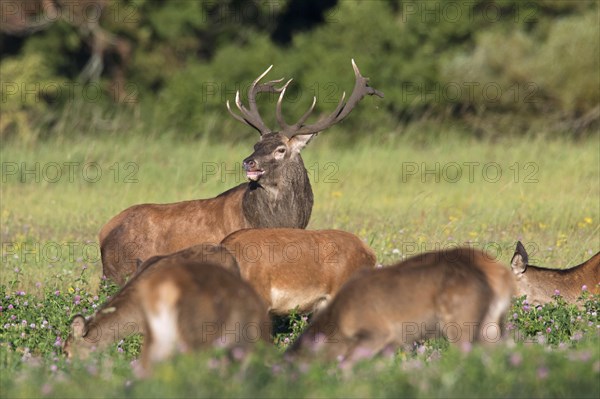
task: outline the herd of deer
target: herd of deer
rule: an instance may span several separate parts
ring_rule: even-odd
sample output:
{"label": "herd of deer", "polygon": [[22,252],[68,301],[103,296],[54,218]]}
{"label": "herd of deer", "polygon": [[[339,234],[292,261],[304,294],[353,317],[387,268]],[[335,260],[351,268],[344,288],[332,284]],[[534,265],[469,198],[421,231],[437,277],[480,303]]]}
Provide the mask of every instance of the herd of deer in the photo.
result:
{"label": "herd of deer", "polygon": [[[581,265],[565,270],[560,270],[529,265],[526,251],[519,241],[512,262],[512,271],[483,252],[469,248],[424,253],[388,267],[376,268],[375,253],[355,235],[339,230],[305,230],[310,218],[313,204],[313,193],[300,152],[317,133],[344,119],[365,95],[384,96],[381,92],[371,88],[352,60],[356,81],[354,90],[346,102],[344,93],[333,113],[314,124],[305,124],[316,103],[293,125],[286,124],[281,111],[282,101],[291,79],[279,87],[283,79],[260,83],[271,67],[253,82],[248,91],[249,108],[242,104],[238,90],[235,101],[241,116],[226,106],[234,117],[259,131],[261,137],[243,163],[248,181],[213,198],[166,204],[147,204],[132,206],[111,219],[101,230],[99,236],[104,275],[123,287],[88,320],[78,314],[71,321],[72,332],[62,348],[67,355],[85,357],[90,351],[99,350],[135,331],[144,335],[141,375],[147,375],[152,364],[178,352],[214,346],[248,349],[257,341],[271,341],[270,315],[286,315],[293,311],[316,312],[308,327],[287,351],[288,357],[317,356],[350,364],[360,358],[374,356],[389,348],[408,346],[422,339],[443,336],[458,344],[495,341],[503,332],[503,323],[513,295],[527,295],[531,303],[547,303],[558,289],[567,301],[575,302],[584,284],[594,293],[600,293],[600,252]],[[279,93],[275,115],[280,129],[277,133],[266,126],[258,112],[256,97],[260,92]]]}

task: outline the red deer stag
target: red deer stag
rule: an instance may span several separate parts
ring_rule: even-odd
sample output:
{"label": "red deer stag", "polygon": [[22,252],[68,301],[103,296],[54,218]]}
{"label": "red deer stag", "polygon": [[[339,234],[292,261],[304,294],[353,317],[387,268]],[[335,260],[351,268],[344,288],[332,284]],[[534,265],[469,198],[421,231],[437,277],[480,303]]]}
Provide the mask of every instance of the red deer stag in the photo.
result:
{"label": "red deer stag", "polygon": [[[79,315],[74,316],[71,322],[72,331],[63,346],[63,352],[69,357],[75,356],[85,358],[91,351],[102,350],[111,344],[134,333],[145,333],[141,303],[135,298],[141,283],[155,274],[161,278],[170,273],[171,268],[179,264],[209,265],[214,268],[225,268],[239,277],[239,270],[236,260],[228,250],[221,246],[203,244],[194,246],[167,256],[152,257],[138,267],[138,272],[109,300],[90,318],[86,320],[83,316]],[[168,269],[168,273],[164,271]]]}
{"label": "red deer stag", "polygon": [[373,356],[385,350],[401,346],[409,348],[418,340],[445,336],[451,343],[468,344],[475,341],[490,342],[499,341],[503,331],[503,321],[510,305],[515,283],[509,269],[482,252],[471,248],[458,248],[453,250],[421,254],[392,266],[365,272],[345,284],[327,307],[316,316],[307,329],[288,350],[287,356],[308,355],[321,355],[327,360],[339,360],[349,365],[361,358]]}
{"label": "red deer stag", "polygon": [[140,375],[148,375],[152,364],[164,360],[177,352],[184,353],[192,350],[209,348],[214,346],[226,348],[230,351],[237,350],[247,351],[254,343],[271,341],[271,325],[266,306],[254,290],[238,276],[223,268],[216,268],[212,265],[181,262],[169,268],[168,273],[155,273],[140,282],[135,301],[141,305],[146,334],[144,339]]}
{"label": "red deer stag", "polygon": [[356,236],[347,232],[336,230],[310,230],[276,228],[272,229],[245,229],[232,233],[220,243],[236,256],[241,276],[252,286],[268,305],[269,312],[276,315],[286,315],[295,309],[304,313],[322,309],[350,277],[360,270],[374,269],[376,262],[376,257],[373,251]]}
{"label": "red deer stag", "polygon": [[[284,120],[281,109],[283,97],[291,79],[281,87],[276,87],[283,79],[258,84],[269,71],[271,66],[251,84],[248,93],[249,109],[241,103],[239,90],[236,95],[236,104],[242,116],[234,113],[227,102],[227,108],[234,117],[259,131],[262,138],[254,145],[254,152],[242,162],[249,182],[241,184],[211,199],[186,201],[168,204],[145,204],[132,206],[111,219],[100,231],[99,238],[104,275],[120,284],[135,271],[136,259],[144,260],[154,255],[167,254],[200,243],[218,243],[228,234],[243,228],[278,227],[305,228],[309,221],[313,204],[313,195],[308,175],[303,163],[300,152],[314,135],[344,119],[365,95],[376,95],[383,98],[382,93],[368,86],[368,79],[362,76],[356,65],[352,60],[356,81],[354,90],[346,103],[344,92],[336,109],[328,116],[312,125],[304,123],[314,109],[316,98],[307,112],[294,125],[288,125]],[[277,132],[272,131],[263,122],[257,108],[256,95],[262,92],[280,93],[276,109],[276,118],[281,129]]]}
{"label": "red deer stag", "polygon": [[516,275],[517,285],[517,292],[518,296],[526,295],[529,302],[536,305],[551,302],[557,289],[561,296],[569,303],[575,304],[582,293],[582,287],[585,285],[589,291],[595,294],[600,294],[600,252],[597,253],[586,262],[568,269],[557,269],[530,265],[527,252],[520,241],[516,245],[515,252],[511,261],[512,272]]}

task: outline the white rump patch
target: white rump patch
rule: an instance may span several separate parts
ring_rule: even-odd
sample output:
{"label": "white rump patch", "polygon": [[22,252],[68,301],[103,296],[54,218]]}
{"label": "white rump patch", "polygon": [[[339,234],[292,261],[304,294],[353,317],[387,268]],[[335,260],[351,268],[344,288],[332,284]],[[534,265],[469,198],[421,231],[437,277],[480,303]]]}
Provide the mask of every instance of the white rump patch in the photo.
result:
{"label": "white rump patch", "polygon": [[178,328],[178,314],[173,296],[175,287],[163,284],[158,290],[157,306],[155,312],[149,309],[147,314],[149,327],[152,335],[152,342],[150,350],[150,356],[153,361],[159,361],[163,360],[173,353],[180,343],[180,338]]}

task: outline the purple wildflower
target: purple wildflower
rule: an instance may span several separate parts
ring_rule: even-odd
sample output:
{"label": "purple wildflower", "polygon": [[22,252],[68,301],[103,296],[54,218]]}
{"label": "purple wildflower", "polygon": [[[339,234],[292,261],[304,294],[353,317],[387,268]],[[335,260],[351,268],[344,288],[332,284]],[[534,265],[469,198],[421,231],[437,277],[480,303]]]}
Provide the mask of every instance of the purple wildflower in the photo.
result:
{"label": "purple wildflower", "polygon": [[522,356],[520,353],[516,352],[510,355],[510,364],[515,367],[519,366],[522,362]]}

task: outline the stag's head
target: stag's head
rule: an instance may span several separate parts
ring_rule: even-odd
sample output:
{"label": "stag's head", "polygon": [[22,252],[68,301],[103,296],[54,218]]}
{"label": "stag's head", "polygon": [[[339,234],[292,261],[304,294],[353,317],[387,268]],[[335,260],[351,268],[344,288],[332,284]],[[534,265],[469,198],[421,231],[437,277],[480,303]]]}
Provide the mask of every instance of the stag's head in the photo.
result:
{"label": "stag's head", "polygon": [[[312,105],[297,122],[291,125],[286,122],[282,114],[282,103],[286,90],[292,79],[278,87],[284,78],[259,84],[260,80],[271,70],[272,65],[252,83],[248,91],[248,97],[249,107],[247,108],[241,103],[239,90],[236,94],[236,105],[242,115],[233,112],[227,100],[227,108],[234,118],[254,128],[260,133],[261,137],[254,147],[254,152],[243,161],[243,165],[247,178],[251,181],[258,182],[262,185],[276,185],[282,177],[292,177],[306,172],[300,155],[301,151],[317,133],[339,122],[347,116],[358,102],[366,95],[376,95],[382,98],[384,94],[368,86],[368,79],[362,76],[353,59],[352,62],[356,80],[354,90],[346,103],[344,92],[335,110],[328,116],[313,124],[304,124],[314,109],[317,97],[313,98]],[[256,95],[261,92],[280,93],[276,108],[276,118],[279,125],[279,130],[275,131],[267,127],[260,116],[256,103]]]}

